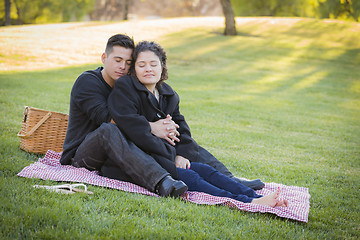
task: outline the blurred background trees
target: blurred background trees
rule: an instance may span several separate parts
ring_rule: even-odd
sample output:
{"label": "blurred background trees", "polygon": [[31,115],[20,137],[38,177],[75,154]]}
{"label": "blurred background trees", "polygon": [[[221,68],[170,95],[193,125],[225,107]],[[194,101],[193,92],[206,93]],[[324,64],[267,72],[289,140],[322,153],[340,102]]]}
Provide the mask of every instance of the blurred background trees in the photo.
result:
{"label": "blurred background trees", "polygon": [[[14,24],[47,23],[76,21],[81,21],[93,8],[93,0],[3,0],[4,4],[0,4],[0,16],[2,20],[1,22],[3,26],[3,24],[7,23],[7,25]],[[10,16],[10,19],[4,20],[5,16]]]}
{"label": "blurred background trees", "polygon": [[359,21],[360,7],[360,0],[250,0],[232,0],[235,15],[240,16],[270,16],[305,17],[328,18],[347,20]]}
{"label": "blurred background trees", "polygon": [[60,0],[3,0],[0,6],[0,25],[22,24],[47,23],[92,20],[97,21],[115,21],[131,19],[139,19],[169,17],[194,16],[219,16],[223,15],[223,6],[220,2],[231,2],[232,8],[235,16],[278,16],[295,17],[330,18],[346,20],[359,21],[360,15],[360,0],[169,0]]}

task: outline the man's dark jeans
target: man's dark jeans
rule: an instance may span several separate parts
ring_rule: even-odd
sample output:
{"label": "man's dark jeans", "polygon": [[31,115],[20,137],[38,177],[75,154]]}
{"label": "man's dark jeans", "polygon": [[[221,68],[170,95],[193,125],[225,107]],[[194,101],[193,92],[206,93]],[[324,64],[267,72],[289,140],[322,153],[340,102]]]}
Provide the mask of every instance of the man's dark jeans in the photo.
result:
{"label": "man's dark jeans", "polygon": [[99,128],[87,135],[87,136],[77,150],[73,160],[72,165],[76,167],[84,167],[90,170],[98,170],[104,176],[134,183],[144,187],[154,192],[156,185],[166,176],[170,174],[158,164],[152,157],[145,153],[133,143],[125,138],[120,131],[117,126],[111,123],[103,123]]}

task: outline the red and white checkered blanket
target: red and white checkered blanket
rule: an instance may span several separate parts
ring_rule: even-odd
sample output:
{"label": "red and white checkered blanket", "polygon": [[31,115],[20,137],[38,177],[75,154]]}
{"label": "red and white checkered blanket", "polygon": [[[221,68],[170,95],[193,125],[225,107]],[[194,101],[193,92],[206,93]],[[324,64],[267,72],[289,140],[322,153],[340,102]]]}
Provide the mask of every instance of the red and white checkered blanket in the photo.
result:
{"label": "red and white checkered blanket", "polygon": [[[273,208],[251,203],[244,203],[230,198],[213,196],[202,192],[192,192],[188,191],[181,196],[182,200],[198,204],[217,205],[223,205],[245,211],[252,212],[272,213],[280,217],[291,219],[303,222],[308,222],[308,217],[310,206],[310,195],[307,188],[292,186],[287,186],[275,183],[266,183],[264,188],[256,193],[265,195],[275,191],[278,187],[282,188],[281,198],[286,198],[289,202],[289,207],[277,207]],[[47,180],[86,183],[97,186],[112,188],[124,191],[138,193],[146,195],[158,197],[156,194],[151,192],[146,189],[134,184],[100,176],[96,171],[90,171],[84,168],[78,168],[68,165],[61,165],[59,161],[61,154],[53,151],[49,150],[43,158],[32,164],[26,167],[16,175],[23,177],[36,178]]]}

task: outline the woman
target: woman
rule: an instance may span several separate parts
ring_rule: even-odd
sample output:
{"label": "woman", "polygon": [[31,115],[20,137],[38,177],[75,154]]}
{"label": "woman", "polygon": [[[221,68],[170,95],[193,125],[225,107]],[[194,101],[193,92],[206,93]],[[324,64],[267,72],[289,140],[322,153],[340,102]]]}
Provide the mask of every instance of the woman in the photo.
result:
{"label": "woman", "polygon": [[[254,190],[243,185],[224,175],[208,165],[196,162],[199,147],[196,142],[192,139],[190,130],[184,118],[180,113],[179,108],[179,97],[175,91],[168,85],[164,82],[167,78],[166,56],[165,52],[161,46],[153,42],[143,41],[138,44],[134,50],[133,55],[133,63],[131,69],[131,76],[125,76],[116,81],[114,88],[109,98],[108,103],[111,114],[115,122],[122,132],[141,149],[151,155],[174,177],[185,182],[190,191],[194,191],[205,192],[216,196],[229,197],[247,203],[255,203],[272,207],[279,206],[288,206],[287,200],[280,200],[279,196],[281,192],[280,189],[267,196],[258,195]],[[179,126],[177,135],[172,136],[172,144],[165,140],[157,137],[151,133],[151,129],[149,123],[161,119],[170,118]]]}

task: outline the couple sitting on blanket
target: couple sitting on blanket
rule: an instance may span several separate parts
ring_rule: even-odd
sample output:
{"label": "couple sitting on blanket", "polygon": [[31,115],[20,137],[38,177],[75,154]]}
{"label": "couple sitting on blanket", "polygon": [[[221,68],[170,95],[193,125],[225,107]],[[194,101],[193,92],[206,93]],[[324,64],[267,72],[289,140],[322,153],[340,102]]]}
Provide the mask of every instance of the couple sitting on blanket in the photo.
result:
{"label": "couple sitting on blanket", "polygon": [[162,196],[169,196],[176,197],[188,190],[208,193],[217,196],[232,198],[247,203],[255,203],[271,207],[288,205],[287,200],[280,200],[280,189],[266,196],[259,195],[254,191],[265,187],[260,179],[252,180],[243,180],[233,176],[227,168],[211,154],[196,143],[191,137],[190,130],[184,118],[179,111],[179,97],[175,91],[164,82],[167,78],[166,54],[161,46],[153,42],[144,41],[139,43],[135,47],[132,39],[125,35],[117,34],[109,38],[105,51],[102,55],[102,61],[105,66],[92,71],[86,71],[78,77],[72,89],[70,103],[69,123],[61,159],[61,164],[71,164],[76,167],[84,167],[90,170],[98,170],[104,176],[134,183],[146,188]]}

